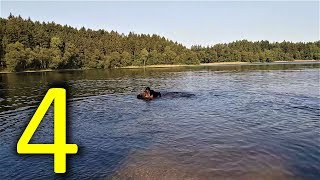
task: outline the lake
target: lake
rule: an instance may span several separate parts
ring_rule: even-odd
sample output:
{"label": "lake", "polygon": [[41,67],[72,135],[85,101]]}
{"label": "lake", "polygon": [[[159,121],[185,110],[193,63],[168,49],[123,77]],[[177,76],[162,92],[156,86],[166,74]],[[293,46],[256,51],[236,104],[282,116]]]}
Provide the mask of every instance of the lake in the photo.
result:
{"label": "lake", "polygon": [[[70,179],[188,179],[320,179],[320,89],[319,78],[320,62],[311,63],[285,63],[188,67],[149,69],[83,70],[48,72],[0,74],[0,179],[61,179],[65,178]],[[68,133],[67,142],[78,144],[79,152],[75,155],[67,155],[67,173],[62,175],[53,173],[53,155],[17,155],[16,150],[16,143],[49,87],[66,87],[68,94]],[[34,135],[31,143],[53,143],[52,107]],[[161,92],[163,97],[152,101],[137,100],[136,95],[146,86]]]}

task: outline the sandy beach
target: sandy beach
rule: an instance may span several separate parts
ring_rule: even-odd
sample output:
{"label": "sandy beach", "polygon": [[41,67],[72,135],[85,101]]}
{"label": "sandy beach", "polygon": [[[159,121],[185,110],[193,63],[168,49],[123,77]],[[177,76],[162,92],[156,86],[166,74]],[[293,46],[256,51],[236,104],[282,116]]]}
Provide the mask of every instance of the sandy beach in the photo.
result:
{"label": "sandy beach", "polygon": [[[159,65],[155,65],[139,66],[132,66],[120,67],[125,69],[142,68],[167,68],[180,67],[197,66],[211,66],[228,65],[238,65],[255,64],[260,64],[263,62],[251,62],[253,63],[247,62],[216,62],[212,63],[202,63],[193,65],[179,64],[166,65],[166,64]],[[319,62],[319,60],[296,60],[292,61],[275,61],[270,63],[279,63],[296,62]],[[268,64],[267,62],[264,64]]]}

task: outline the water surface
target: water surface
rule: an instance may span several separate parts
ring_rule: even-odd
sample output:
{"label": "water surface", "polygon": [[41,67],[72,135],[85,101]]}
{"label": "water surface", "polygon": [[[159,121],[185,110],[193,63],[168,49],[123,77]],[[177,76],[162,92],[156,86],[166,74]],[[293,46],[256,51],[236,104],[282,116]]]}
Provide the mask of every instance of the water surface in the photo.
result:
{"label": "water surface", "polygon": [[[299,63],[293,64],[249,65],[175,68],[98,70],[0,74],[0,175],[5,179],[41,179],[45,178],[54,179],[66,178],[73,179],[109,178],[116,179],[187,179],[212,179],[212,177],[226,179],[320,179],[320,126],[319,63]],[[79,154],[72,156],[68,156],[67,173],[63,175],[54,175],[53,170],[53,155],[17,155],[16,150],[16,143],[49,87],[67,87],[68,93],[68,142],[79,144]],[[32,139],[32,143],[53,143],[52,110],[51,108]],[[136,99],[136,95],[144,86],[149,86],[165,94],[162,98],[148,102]]]}

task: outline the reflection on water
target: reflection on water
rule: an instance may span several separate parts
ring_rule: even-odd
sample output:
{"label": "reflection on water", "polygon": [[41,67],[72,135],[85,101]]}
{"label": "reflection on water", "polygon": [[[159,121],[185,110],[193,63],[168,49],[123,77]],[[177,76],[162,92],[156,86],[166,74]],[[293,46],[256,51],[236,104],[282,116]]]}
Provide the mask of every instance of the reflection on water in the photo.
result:
{"label": "reflection on water", "polygon": [[[209,179],[280,179],[320,179],[320,126],[319,63],[297,63],[299,64],[192,67],[149,69],[130,69],[71,71],[32,73],[0,74],[0,176],[5,179],[19,178],[80,179],[96,178],[129,179]],[[68,158],[67,174],[63,175],[54,175],[53,170],[53,156],[16,155],[16,142],[48,88],[61,85],[68,89],[68,115],[69,131],[68,142],[79,144],[79,153]],[[52,108],[32,139],[32,143],[53,143],[52,120]],[[147,85],[164,95],[160,98],[149,102],[137,100],[135,95]]]}
{"label": "reflection on water", "polygon": [[235,72],[264,70],[277,70],[309,68],[320,68],[320,63],[316,62],[310,63],[288,63],[280,64],[276,63],[265,65],[267,64],[239,65],[211,66],[198,66],[170,68],[158,68],[136,69],[93,70],[77,71],[44,72],[34,73],[22,73],[0,74],[0,112],[8,110],[18,109],[17,108],[36,105],[43,97],[48,88],[55,86],[63,81],[67,83],[70,95],[70,99],[74,97],[83,97],[113,93],[139,92],[144,86],[148,85],[153,87],[155,86],[166,90],[166,84],[156,84],[157,82],[153,79],[164,79],[168,81],[160,83],[170,83],[170,78],[180,77],[182,73],[185,74],[187,79],[190,75],[192,76],[191,72],[196,71]]}

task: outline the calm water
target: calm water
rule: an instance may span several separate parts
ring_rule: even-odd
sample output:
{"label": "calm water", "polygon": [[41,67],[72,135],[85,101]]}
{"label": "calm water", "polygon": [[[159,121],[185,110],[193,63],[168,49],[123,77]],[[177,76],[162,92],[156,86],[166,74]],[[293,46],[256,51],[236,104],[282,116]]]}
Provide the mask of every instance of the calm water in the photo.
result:
{"label": "calm water", "polygon": [[[0,74],[0,179],[41,179],[45,178],[54,179],[66,178],[73,179],[130,179],[210,179],[214,178],[221,179],[320,179],[320,106],[319,63],[288,64],[198,67],[191,67],[164,69],[98,70],[8,74]],[[68,88],[68,142],[78,144],[79,150],[78,155],[68,156],[67,173],[63,175],[54,175],[53,170],[53,155],[17,155],[16,150],[16,143],[48,88],[57,86]],[[51,108],[32,139],[32,143],[53,143],[52,110]],[[162,98],[148,102],[136,99],[136,95],[144,86],[149,86],[164,93]]]}

